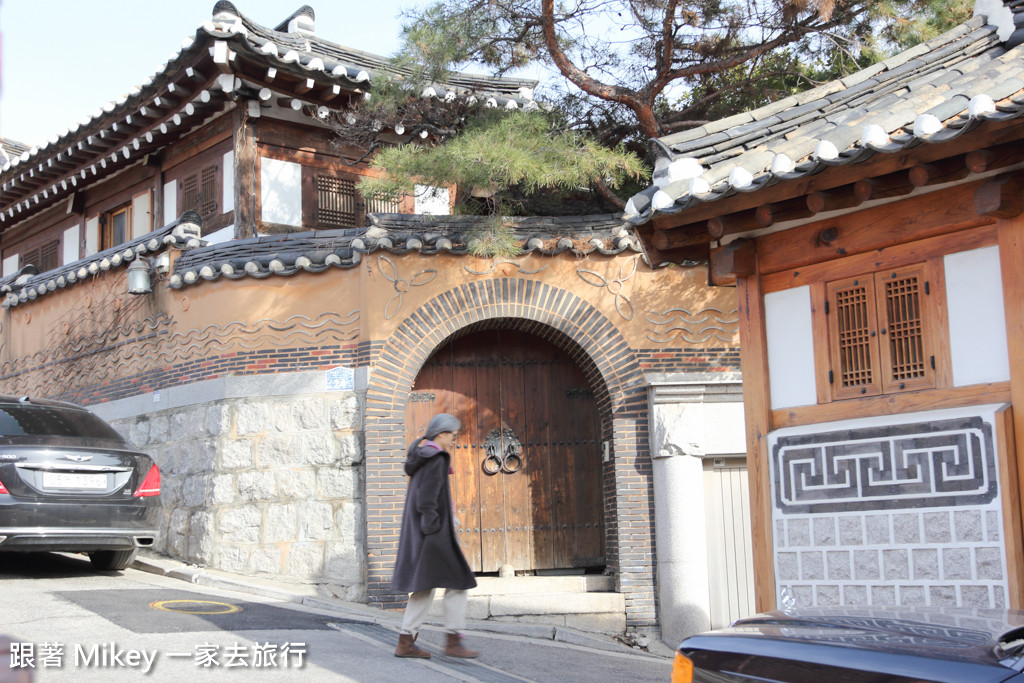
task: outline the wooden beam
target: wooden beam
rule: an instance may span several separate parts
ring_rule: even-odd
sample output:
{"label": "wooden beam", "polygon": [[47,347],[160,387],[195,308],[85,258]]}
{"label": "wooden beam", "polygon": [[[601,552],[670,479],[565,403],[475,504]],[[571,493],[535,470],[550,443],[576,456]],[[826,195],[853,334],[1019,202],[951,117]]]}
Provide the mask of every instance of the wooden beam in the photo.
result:
{"label": "wooden beam", "polygon": [[755,211],[756,221],[763,227],[768,227],[780,223],[806,218],[812,216],[814,212],[808,208],[805,198],[797,197],[783,202],[777,202],[760,206]]}
{"label": "wooden beam", "polygon": [[1017,163],[1021,160],[1021,150],[1019,141],[1014,141],[982,149],[971,151],[965,155],[965,164],[971,173],[982,173],[1002,168]]}
{"label": "wooden beam", "polygon": [[655,247],[662,251],[695,246],[709,242],[711,238],[706,229],[697,229],[687,226],[688,229],[680,228],[668,231],[656,230],[650,239]]}
{"label": "wooden beam", "polygon": [[829,403],[774,410],[771,414],[771,430],[819,423],[854,419],[872,415],[889,415],[945,408],[961,407],[989,403],[1009,402],[1011,397],[1009,382],[1000,382],[937,390],[924,390],[860,398],[845,399]]}
{"label": "wooden beam", "polygon": [[909,169],[909,180],[916,187],[922,187],[960,180],[967,177],[970,171],[965,162],[965,155],[960,155],[924,164],[919,164]]}
{"label": "wooden beam", "polygon": [[257,184],[255,175],[256,157],[256,146],[253,121],[242,108],[237,108],[232,117],[232,138],[234,142],[234,187],[229,190],[234,192],[235,200],[235,237],[240,238],[252,236],[257,216],[256,207]]}
{"label": "wooden beam", "polygon": [[[1018,497],[1024,497],[1024,482],[1019,479],[1024,470],[1024,294],[1024,224],[1024,216],[997,222],[1001,276],[1004,294],[1003,298],[1010,368],[1010,400],[1014,407],[1012,413],[1014,444],[1013,453],[1018,480]],[[1022,576],[1021,567],[1015,565],[1014,558],[1010,558],[1008,549],[1008,560],[1011,566],[1011,575]],[[1013,603],[1014,594],[1011,594],[1011,607],[1023,607]],[[1014,530],[1007,527],[1007,534]]]}
{"label": "wooden beam", "polygon": [[315,80],[311,78],[307,78],[296,83],[294,87],[294,92],[297,94],[305,94],[312,90],[316,84]]}
{"label": "wooden beam", "polygon": [[996,218],[1014,218],[1024,212],[1024,173],[1019,172],[1001,175],[986,182],[975,191],[974,198],[974,209],[980,215],[984,215]]}
{"label": "wooden beam", "polygon": [[752,209],[742,212],[713,217],[707,221],[707,231],[713,238],[718,239],[725,235],[759,229],[763,227],[757,220],[756,211]]}
{"label": "wooden beam", "polygon": [[914,189],[914,185],[910,182],[908,171],[904,170],[891,173],[880,177],[859,179],[854,185],[855,196],[863,202],[902,196],[910,193]]}
{"label": "wooden beam", "polygon": [[807,195],[806,200],[807,207],[815,214],[824,212],[847,209],[857,206],[861,203],[854,190],[854,185],[850,184],[829,190],[813,192]]}
{"label": "wooden beam", "polygon": [[997,411],[995,429],[996,433],[999,480],[1003,512],[1005,547],[1006,552],[1009,595],[1008,607],[1019,610],[1024,604],[1024,551],[1022,529],[1022,483],[1018,466],[1017,449],[1014,427],[1013,406],[1006,405]]}
{"label": "wooden beam", "polygon": [[[995,219],[975,213],[973,205],[973,193],[984,181],[978,181],[949,188],[937,193],[920,194],[897,203],[873,207],[813,222],[793,228],[781,233],[757,238],[771,243],[759,249],[759,265],[763,275],[803,267],[843,256],[865,253],[895,245],[934,236],[952,233],[991,223]],[[838,228],[838,239],[827,247],[821,247],[818,235],[826,228]]]}
{"label": "wooden beam", "polygon": [[752,240],[739,239],[714,252],[712,264],[713,277],[717,279],[732,277],[741,278],[748,277],[754,274],[756,267],[756,243]]}
{"label": "wooden beam", "polygon": [[759,613],[775,608],[775,584],[773,544],[772,501],[770,483],[772,477],[766,438],[771,428],[771,419],[766,337],[763,302],[759,284],[759,274],[737,279],[737,289],[741,366],[744,378],[743,392],[746,435],[753,569],[755,585],[755,608]]}

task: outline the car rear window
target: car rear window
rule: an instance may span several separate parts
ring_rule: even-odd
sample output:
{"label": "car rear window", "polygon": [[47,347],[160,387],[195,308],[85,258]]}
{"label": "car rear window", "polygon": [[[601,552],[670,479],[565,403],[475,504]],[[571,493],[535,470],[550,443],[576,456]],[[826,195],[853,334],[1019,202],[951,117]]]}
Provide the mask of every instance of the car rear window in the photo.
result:
{"label": "car rear window", "polygon": [[120,435],[104,421],[88,411],[68,409],[62,407],[27,404],[15,405],[8,404],[0,406],[0,436],[43,436],[80,437],[121,440]]}

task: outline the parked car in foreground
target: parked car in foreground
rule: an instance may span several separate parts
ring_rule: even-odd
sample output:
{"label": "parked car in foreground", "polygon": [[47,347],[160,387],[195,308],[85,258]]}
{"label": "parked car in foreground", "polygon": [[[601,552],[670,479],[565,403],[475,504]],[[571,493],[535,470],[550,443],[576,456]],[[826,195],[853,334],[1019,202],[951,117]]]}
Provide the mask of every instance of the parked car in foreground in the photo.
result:
{"label": "parked car in foreground", "polygon": [[160,513],[160,471],[151,458],[133,447],[108,424],[85,408],[64,402],[0,395],[0,552],[17,551],[25,552],[58,551],[87,553],[94,567],[101,570],[125,569],[133,560],[138,548],[154,544]]}
{"label": "parked car in foreground", "polygon": [[735,622],[731,627],[692,636],[680,643],[673,666],[672,683],[772,683],[992,683],[1012,681],[1024,683],[1024,611],[933,607],[849,607],[792,609],[761,614]]}

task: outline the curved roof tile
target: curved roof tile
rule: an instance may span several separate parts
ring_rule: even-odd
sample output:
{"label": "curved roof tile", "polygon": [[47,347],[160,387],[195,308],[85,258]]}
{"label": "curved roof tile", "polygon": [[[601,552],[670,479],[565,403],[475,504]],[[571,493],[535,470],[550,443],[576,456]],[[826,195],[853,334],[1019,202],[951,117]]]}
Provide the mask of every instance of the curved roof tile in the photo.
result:
{"label": "curved roof tile", "polygon": [[[382,251],[392,254],[420,253],[426,255],[440,254],[469,255],[474,232],[481,227],[482,218],[470,216],[437,216],[390,214],[370,214],[370,227],[260,236],[192,249],[177,259],[169,284],[174,288],[181,288],[207,280],[289,276],[301,271],[319,273],[332,268],[351,268],[359,265],[364,255]],[[516,235],[523,243],[521,254],[536,253],[552,255],[568,251],[576,255],[594,253],[612,255],[627,251],[640,252],[639,244],[628,225],[618,215],[606,214],[591,216],[550,217],[528,217],[516,219],[512,224]]]}
{"label": "curved roof tile", "polygon": [[[649,141],[655,164],[654,184],[629,200],[623,218],[633,224],[644,223],[657,215],[675,213],[740,192],[754,192],[776,183],[802,178],[830,167],[862,162],[878,153],[893,154],[920,144],[941,144],[966,133],[985,120],[1007,120],[1024,115],[1024,47],[1000,39],[1000,29],[980,15],[938,37],[852,75],[757,109],[710,123],[703,127]],[[1024,3],[1013,0],[1005,8],[1024,17]]]}

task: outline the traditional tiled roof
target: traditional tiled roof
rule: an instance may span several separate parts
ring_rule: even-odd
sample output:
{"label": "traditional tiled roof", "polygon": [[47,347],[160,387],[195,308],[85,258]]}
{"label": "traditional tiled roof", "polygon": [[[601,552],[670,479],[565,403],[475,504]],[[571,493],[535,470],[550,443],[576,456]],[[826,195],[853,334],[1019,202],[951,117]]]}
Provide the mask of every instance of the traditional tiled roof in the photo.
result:
{"label": "traditional tiled roof", "polygon": [[[302,7],[274,30],[258,25],[239,13],[232,2],[221,0],[214,6],[213,19],[223,25],[231,22],[228,30],[239,35],[241,39],[234,42],[233,48],[248,50],[255,54],[269,55],[283,67],[293,63],[311,72],[320,72],[348,80],[353,87],[359,87],[380,73],[393,72],[386,58],[324,40],[310,32],[316,15],[308,5]],[[508,78],[498,78],[452,72],[447,80],[453,94],[474,93],[495,97],[498,106],[516,106],[532,99],[532,93],[537,81]],[[443,86],[437,85],[433,94],[443,97],[449,91]],[[299,30],[287,33],[292,27]]]}
{"label": "traditional tiled roof", "polygon": [[653,186],[630,198],[623,218],[635,224],[643,223],[657,215],[677,213],[740,193],[754,192],[781,182],[804,178],[834,166],[858,163],[877,155],[898,153],[920,144],[940,144],[957,138],[985,122],[1016,118],[1024,114],[1024,46],[1018,46],[1024,35],[1014,29],[1018,20],[1024,25],[1024,0],[982,0],[977,9],[990,4],[990,18],[979,14],[964,24],[936,38],[850,76],[765,106],[691,130],[650,141],[655,167]]}
{"label": "traditional tiled roof", "polygon": [[30,149],[28,145],[12,140],[4,138],[0,138],[0,164],[9,162],[19,157]]}
{"label": "traditional tiled roof", "polygon": [[201,246],[201,218],[195,213],[190,211],[184,213],[179,219],[159,229],[115,247],[40,274],[30,263],[16,273],[0,278],[0,292],[3,296],[2,307],[9,308],[38,298],[60,289],[64,289],[101,273],[127,267],[134,260],[156,254],[169,248],[190,249]]}
{"label": "traditional tiled roof", "polygon": [[[262,236],[191,249],[177,260],[169,283],[171,287],[180,288],[203,281],[227,278],[286,276],[302,271],[317,273],[333,268],[351,268],[357,266],[365,255],[376,253],[403,254],[415,252],[427,255],[446,253],[457,255],[470,255],[475,232],[481,229],[481,217],[422,216],[395,214],[370,214],[371,226],[366,228],[316,231]],[[583,255],[595,252],[611,255],[627,251],[639,251],[639,245],[629,228],[617,215],[550,217],[529,217],[514,219],[511,224],[517,238],[523,241],[521,254],[536,253],[550,255],[566,252]]]}
{"label": "traditional tiled roof", "polygon": [[[308,106],[314,112],[346,99],[337,96],[362,92],[370,80],[387,69],[387,59],[325,41],[313,34],[313,10],[304,6],[276,30],[260,26],[240,13],[232,3],[222,0],[214,5],[213,13],[154,76],[127,95],[98,109],[92,117],[50,138],[44,146],[14,149],[11,159],[0,159],[0,231],[70,195],[81,185],[107,177],[166,146],[240,98],[258,111],[260,102],[278,92],[300,108]],[[448,85],[429,88],[422,95],[443,97],[462,96],[482,98],[488,106],[533,108],[534,81],[453,74]]]}

